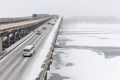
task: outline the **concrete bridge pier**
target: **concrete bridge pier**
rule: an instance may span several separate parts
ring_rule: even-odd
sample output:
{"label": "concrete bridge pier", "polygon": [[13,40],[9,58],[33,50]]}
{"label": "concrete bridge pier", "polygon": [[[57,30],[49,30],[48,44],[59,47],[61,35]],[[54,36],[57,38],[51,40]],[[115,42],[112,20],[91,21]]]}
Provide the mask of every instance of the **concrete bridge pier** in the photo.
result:
{"label": "concrete bridge pier", "polygon": [[19,40],[19,34],[17,30],[16,33],[16,40]]}
{"label": "concrete bridge pier", "polygon": [[25,28],[26,34],[30,33],[30,28],[28,27],[26,29]]}
{"label": "concrete bridge pier", "polygon": [[2,54],[2,49],[3,51],[2,46],[2,36],[0,34],[0,54]]}
{"label": "concrete bridge pier", "polygon": [[14,30],[11,35],[12,35],[10,38],[10,44],[12,44],[16,41],[16,37],[15,32]]}
{"label": "concrete bridge pier", "polygon": [[15,30],[13,33],[13,42],[16,42],[17,41],[17,37],[16,36],[17,32]]}
{"label": "concrete bridge pier", "polygon": [[7,47],[11,46],[10,45],[10,34],[7,34],[7,40],[6,38],[7,43]]}
{"label": "concrete bridge pier", "polygon": [[20,29],[19,28],[18,33],[19,36],[18,36],[20,40],[22,37],[22,30]]}
{"label": "concrete bridge pier", "polygon": [[20,32],[21,32],[21,37],[25,36],[24,35],[23,30],[22,28]]}
{"label": "concrete bridge pier", "polygon": [[24,27],[23,32],[24,37],[28,32],[27,33],[27,28],[25,28]]}
{"label": "concrete bridge pier", "polygon": [[23,34],[21,35],[25,36],[26,34],[26,32],[24,28],[23,29]]}

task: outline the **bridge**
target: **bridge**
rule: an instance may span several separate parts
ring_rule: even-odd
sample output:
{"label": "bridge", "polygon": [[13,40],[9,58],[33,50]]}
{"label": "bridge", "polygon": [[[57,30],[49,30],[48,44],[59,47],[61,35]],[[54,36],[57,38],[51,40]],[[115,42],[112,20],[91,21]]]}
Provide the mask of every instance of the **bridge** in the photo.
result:
{"label": "bridge", "polygon": [[[46,15],[42,17],[36,16],[35,15],[31,17],[17,18],[15,18],[7,19],[7,21],[1,20],[0,25],[0,76],[1,80],[28,80],[32,79],[43,80],[47,80],[46,78],[47,76],[47,72],[50,68],[50,64],[52,63],[52,54],[54,50],[54,45],[56,41],[57,34],[63,18],[57,15]],[[27,45],[34,45],[35,49],[35,54],[31,57],[24,57],[22,56],[23,48]],[[39,68],[38,69],[37,71],[34,71],[34,66],[36,66],[36,64],[35,64],[38,60],[41,62],[37,63]],[[33,70],[35,77],[34,75],[31,79],[30,76],[31,75],[33,75],[31,70]],[[37,35],[37,31],[41,31],[41,33]],[[28,75],[26,75],[27,73]],[[36,74],[38,75],[35,75]]]}

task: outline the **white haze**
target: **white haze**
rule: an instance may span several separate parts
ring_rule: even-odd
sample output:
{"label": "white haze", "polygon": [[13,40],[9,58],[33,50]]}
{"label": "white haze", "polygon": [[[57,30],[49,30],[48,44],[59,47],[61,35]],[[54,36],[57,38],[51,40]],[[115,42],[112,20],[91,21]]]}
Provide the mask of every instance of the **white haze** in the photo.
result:
{"label": "white haze", "polygon": [[0,17],[10,17],[25,16],[29,16],[34,13],[39,13],[44,14],[42,13],[55,14],[62,15],[66,17],[73,16],[116,16],[120,17],[120,8],[119,10],[120,4],[119,6],[120,1],[118,0],[0,0]]}

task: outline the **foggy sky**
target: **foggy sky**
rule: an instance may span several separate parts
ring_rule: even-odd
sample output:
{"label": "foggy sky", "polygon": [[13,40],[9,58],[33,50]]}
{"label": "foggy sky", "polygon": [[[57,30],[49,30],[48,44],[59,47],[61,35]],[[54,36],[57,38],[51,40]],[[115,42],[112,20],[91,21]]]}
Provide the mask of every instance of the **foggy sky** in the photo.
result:
{"label": "foggy sky", "polygon": [[120,17],[120,1],[118,0],[0,0],[0,17],[14,17],[25,16],[29,16],[34,13],[38,13],[45,14],[43,13],[47,14],[45,13],[52,14],[56,14],[61,15],[66,17],[73,16],[116,16]]}

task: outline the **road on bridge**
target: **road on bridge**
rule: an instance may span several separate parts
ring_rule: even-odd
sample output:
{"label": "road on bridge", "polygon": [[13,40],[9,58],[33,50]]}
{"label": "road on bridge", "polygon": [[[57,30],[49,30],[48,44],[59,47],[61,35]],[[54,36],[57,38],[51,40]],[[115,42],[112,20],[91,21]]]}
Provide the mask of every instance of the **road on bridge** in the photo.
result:
{"label": "road on bridge", "polygon": [[[37,51],[41,50],[44,44],[46,39],[47,39],[48,35],[52,30],[53,29],[53,25],[47,24],[45,24],[36,29],[39,30],[43,30],[42,32],[41,35],[37,35],[35,31],[33,32],[31,33],[33,33],[31,37],[21,44],[16,48],[12,51],[5,57],[0,61],[0,79],[3,80],[21,80],[22,77],[29,67],[33,65],[32,64],[36,58],[39,52]],[[35,47],[35,54],[31,57],[23,57],[22,53],[23,49],[26,45],[34,45]],[[47,27],[48,28],[44,30],[43,29],[43,27]]]}

